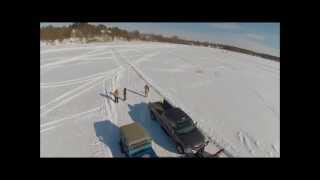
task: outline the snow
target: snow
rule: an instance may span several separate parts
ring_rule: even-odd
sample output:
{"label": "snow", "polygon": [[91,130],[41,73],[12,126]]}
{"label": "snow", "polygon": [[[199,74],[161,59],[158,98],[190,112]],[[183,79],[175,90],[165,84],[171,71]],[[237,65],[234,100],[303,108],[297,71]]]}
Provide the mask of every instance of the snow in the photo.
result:
{"label": "snow", "polygon": [[[213,141],[206,149],[212,153],[216,152],[221,148],[225,148],[225,156],[240,157],[280,157],[280,63],[253,56],[211,48],[162,43],[140,42],[110,42],[108,43],[76,44],[63,44],[52,46],[41,44],[40,59],[41,82],[40,129],[40,157],[122,157],[119,147],[119,127],[135,121],[140,123],[150,134],[154,140],[153,147],[156,153],[161,157],[177,157],[182,156],[176,153],[175,146],[156,121],[152,121],[147,107],[147,102],[158,101],[164,96],[173,104],[181,108],[188,113],[191,117]],[[118,104],[113,103],[111,92],[117,88],[122,92],[123,87],[128,88],[126,101],[120,100]],[[152,86],[150,93],[147,98],[143,96],[143,88],[146,82]]]}

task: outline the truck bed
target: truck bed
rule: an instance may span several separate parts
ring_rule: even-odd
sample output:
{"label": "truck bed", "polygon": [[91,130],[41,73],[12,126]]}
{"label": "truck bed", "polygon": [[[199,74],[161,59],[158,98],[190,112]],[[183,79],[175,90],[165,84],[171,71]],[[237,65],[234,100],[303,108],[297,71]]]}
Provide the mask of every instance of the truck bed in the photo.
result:
{"label": "truck bed", "polygon": [[157,111],[162,112],[168,109],[174,108],[174,106],[173,106],[166,101],[164,100],[163,102],[159,101],[151,103],[149,103],[152,107],[156,109]]}
{"label": "truck bed", "polygon": [[152,102],[154,103],[149,103],[151,108],[155,110],[160,114],[163,112],[164,112],[165,109],[163,107],[162,102]]}

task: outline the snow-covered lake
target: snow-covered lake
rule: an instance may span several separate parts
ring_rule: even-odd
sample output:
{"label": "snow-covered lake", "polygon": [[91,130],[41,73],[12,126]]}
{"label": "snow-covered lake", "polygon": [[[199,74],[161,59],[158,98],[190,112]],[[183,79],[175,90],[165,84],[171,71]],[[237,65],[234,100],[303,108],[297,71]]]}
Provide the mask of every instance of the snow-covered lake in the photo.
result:
{"label": "snow-covered lake", "polygon": [[[234,157],[280,157],[280,63],[253,56],[212,48],[161,43],[133,42],[118,42],[116,43],[101,43],[78,45],[41,46],[40,58],[41,82],[41,102],[40,147],[41,157],[122,157],[119,147],[119,127],[134,121],[139,122],[150,134],[154,140],[153,148],[160,157],[177,157],[175,146],[156,122],[150,120],[150,115],[146,106],[148,102],[161,100],[161,96],[152,89],[148,98],[138,95],[142,92],[146,82],[133,70],[132,65],[154,86],[173,103],[187,112],[212,139]],[[117,88],[121,91],[125,87],[137,93],[128,93],[127,101],[121,101],[117,105],[105,94]]]}

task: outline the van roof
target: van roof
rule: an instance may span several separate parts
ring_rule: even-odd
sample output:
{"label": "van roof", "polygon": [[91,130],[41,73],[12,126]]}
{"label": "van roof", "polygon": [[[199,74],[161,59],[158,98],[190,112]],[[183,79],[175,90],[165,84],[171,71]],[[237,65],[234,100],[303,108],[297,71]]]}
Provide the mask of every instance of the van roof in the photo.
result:
{"label": "van roof", "polygon": [[151,138],[145,129],[140,125],[136,122],[129,124],[120,127],[120,131],[121,135],[125,138],[129,146],[140,142],[143,141],[147,140],[151,140]]}

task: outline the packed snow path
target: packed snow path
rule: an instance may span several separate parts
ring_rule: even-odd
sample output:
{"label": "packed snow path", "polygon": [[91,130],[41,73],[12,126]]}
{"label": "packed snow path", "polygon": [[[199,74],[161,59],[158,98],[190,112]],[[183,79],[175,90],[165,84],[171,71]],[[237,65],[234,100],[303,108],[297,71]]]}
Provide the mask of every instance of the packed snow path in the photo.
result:
{"label": "packed snow path", "polygon": [[[99,43],[86,45],[73,45],[50,47],[41,47],[41,103],[40,107],[41,113],[40,137],[41,143],[40,152],[43,157],[61,156],[84,157],[122,157],[119,147],[119,127],[130,122],[137,121],[150,133],[154,140],[153,147],[159,156],[177,156],[174,145],[156,122],[150,120],[150,115],[146,105],[150,101],[157,101],[161,99],[157,91],[189,114],[213,140],[218,145],[226,149],[232,156],[251,157],[280,156],[279,77],[279,63],[252,56],[215,49],[189,46],[158,43]],[[118,87],[121,95],[124,87],[128,88],[127,101],[120,100],[118,104],[114,103],[110,93]],[[156,91],[151,91],[148,99],[143,96],[143,87],[147,81],[154,86]]]}

